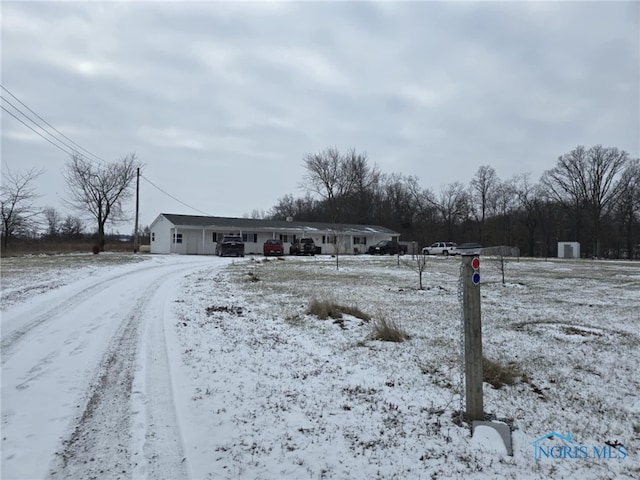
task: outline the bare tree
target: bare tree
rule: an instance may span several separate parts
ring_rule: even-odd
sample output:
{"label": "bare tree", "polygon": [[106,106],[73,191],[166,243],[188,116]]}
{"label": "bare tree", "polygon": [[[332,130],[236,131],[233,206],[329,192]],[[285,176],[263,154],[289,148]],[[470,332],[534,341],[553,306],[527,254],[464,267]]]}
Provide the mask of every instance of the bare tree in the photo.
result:
{"label": "bare tree", "polygon": [[580,146],[568,153],[559,157],[556,167],[546,172],[543,177],[543,181],[556,200],[573,206],[576,214],[580,215],[580,210],[585,210],[591,223],[591,234],[593,254],[600,257],[601,223],[604,214],[612,207],[622,185],[617,179],[619,174],[624,168],[628,160],[628,153],[614,148],[606,148],[598,144],[588,149]]}
{"label": "bare tree", "polygon": [[465,218],[469,210],[468,199],[468,195],[460,182],[454,182],[442,188],[439,197],[433,200],[435,206],[440,214],[446,225],[449,238],[447,239],[452,240],[454,236],[454,228],[461,220]]}
{"label": "bare tree", "polygon": [[336,147],[330,147],[320,152],[307,154],[303,161],[306,171],[303,178],[302,187],[309,191],[318,195],[326,202],[332,223],[342,222],[343,208],[345,204],[344,200],[357,191],[356,186],[360,183],[366,185],[369,181],[367,175],[369,171],[366,154],[358,154],[352,149],[345,155],[340,154]]}
{"label": "bare tree", "polygon": [[634,255],[633,227],[640,219],[640,159],[632,159],[628,164],[621,176],[620,180],[619,195],[616,202],[616,214],[619,219],[621,238],[625,238],[625,247],[627,251],[627,258],[632,259]]}
{"label": "bare tree", "polygon": [[339,268],[340,251],[345,250],[350,240],[350,236],[346,234],[337,230],[334,230],[329,232],[331,233],[327,238],[327,243],[331,244],[333,249],[333,254],[336,259],[336,270],[340,269]]}
{"label": "bare tree", "polygon": [[375,221],[411,235],[413,235],[415,228],[415,222],[424,212],[423,205],[419,202],[426,202],[426,197],[420,193],[416,178],[411,176],[406,176],[396,173],[381,176],[381,184],[378,195],[376,209]]}
{"label": "bare tree", "polygon": [[294,198],[290,193],[280,198],[275,206],[270,209],[267,215],[271,220],[286,220],[289,218],[310,221],[316,220],[316,218],[318,207],[317,200],[313,199],[308,193],[304,198]]}
{"label": "bare tree", "polygon": [[250,214],[244,214],[243,216],[244,218],[257,219],[265,219],[267,216],[266,212],[262,209],[253,209]]}
{"label": "bare tree", "polygon": [[427,267],[428,263],[427,255],[421,254],[417,254],[414,260],[409,261],[403,260],[404,265],[412,269],[418,273],[419,279],[419,289],[424,291],[423,280],[423,275]]}
{"label": "bare tree", "polygon": [[482,248],[482,255],[490,258],[496,270],[500,273],[501,277],[502,285],[506,285],[505,276],[508,262],[508,258],[519,257],[519,247],[501,246]]}
{"label": "bare tree", "polygon": [[48,207],[44,208],[43,212],[47,226],[47,231],[46,235],[51,239],[55,238],[59,235],[60,231],[60,225],[62,221],[62,217],[58,211],[53,207]]}
{"label": "bare tree", "polygon": [[344,187],[342,183],[342,165],[340,152],[334,147],[330,147],[320,152],[307,154],[303,161],[307,171],[303,178],[303,182],[302,186],[308,191],[315,193],[321,198],[326,201],[331,212],[333,222],[337,222],[339,215],[339,208],[338,197],[344,193]]}
{"label": "bare tree", "polygon": [[512,245],[512,232],[513,228],[512,221],[512,217],[518,206],[517,187],[517,178],[498,183],[496,189],[496,212],[500,225],[500,234],[494,240],[498,243]]}
{"label": "bare tree", "polygon": [[98,242],[100,249],[104,251],[105,237],[105,226],[107,222],[114,224],[127,218],[123,209],[123,202],[130,198],[133,193],[131,187],[136,174],[136,170],[140,165],[136,158],[135,154],[129,154],[118,161],[100,165],[92,163],[79,154],[74,154],[68,164],[65,176],[70,197],[69,204],[78,211],[88,213],[97,223]]}
{"label": "bare tree", "polygon": [[523,214],[523,219],[528,235],[528,248],[529,256],[533,257],[535,254],[535,237],[540,221],[543,201],[540,189],[537,185],[532,185],[529,180],[530,174],[527,173],[515,179],[514,184],[520,207]]}
{"label": "bare tree", "polygon": [[32,203],[40,196],[36,192],[33,182],[45,171],[37,169],[33,169],[23,172],[11,172],[8,167],[2,177],[2,183],[0,186],[0,214],[2,217],[2,247],[6,248],[11,237],[19,230],[29,230],[33,225],[35,218],[41,211]]}
{"label": "bare tree", "polygon": [[142,235],[141,239],[148,245],[150,243],[151,231],[149,226],[148,225],[141,229],[142,231]]}
{"label": "bare tree", "polygon": [[410,202],[412,206],[413,218],[408,233],[411,240],[425,240],[428,236],[432,236],[437,227],[438,219],[438,212],[434,205],[435,204],[433,192],[429,189],[422,189],[418,183],[417,177],[410,177],[406,184],[409,191],[410,198]]}
{"label": "bare tree", "polygon": [[373,217],[374,208],[373,199],[381,179],[381,174],[376,165],[372,167],[368,164],[368,160],[366,154],[360,154],[356,153],[355,149],[350,149],[344,157],[344,168],[346,175],[350,179],[348,187],[349,191],[345,192],[347,196],[347,210],[342,221],[365,223],[370,222]]}
{"label": "bare tree", "polygon": [[495,205],[496,189],[499,186],[500,182],[495,171],[491,166],[486,165],[480,167],[470,184],[471,188],[471,198],[474,202],[473,206],[476,218],[480,225],[480,243],[484,245],[484,227],[486,218]]}
{"label": "bare tree", "polygon": [[60,226],[60,232],[61,236],[68,239],[75,238],[79,238],[82,234],[84,226],[81,218],[71,215],[67,215],[63,221]]}

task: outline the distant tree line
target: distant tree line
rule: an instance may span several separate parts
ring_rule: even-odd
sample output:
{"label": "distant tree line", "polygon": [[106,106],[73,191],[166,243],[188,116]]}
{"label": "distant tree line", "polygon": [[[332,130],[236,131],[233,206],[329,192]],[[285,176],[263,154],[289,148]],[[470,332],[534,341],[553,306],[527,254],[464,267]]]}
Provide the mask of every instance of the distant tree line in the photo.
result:
{"label": "distant tree line", "polygon": [[[305,172],[300,184],[305,193],[301,198],[286,194],[267,212],[254,211],[251,216],[283,220],[290,218],[303,221],[383,225],[399,232],[403,240],[416,241],[422,246],[438,241],[477,242],[485,246],[517,246],[525,256],[556,256],[557,241],[580,241],[583,257],[640,258],[640,160],[629,158],[628,152],[596,145],[589,148],[579,146],[558,158],[556,165],[535,182],[528,173],[501,180],[493,167],[483,164],[466,184],[458,181],[442,186],[438,192],[422,187],[417,177],[383,172],[370,163],[366,153],[359,153],[353,148],[344,153],[333,147],[305,155],[303,162]],[[133,153],[114,162],[97,164],[75,153],[67,164],[65,175],[69,194],[67,204],[76,214],[65,215],[50,207],[43,209],[34,206],[38,195],[32,183],[43,173],[40,169],[14,173],[6,167],[0,187],[0,204],[2,251],[6,252],[10,240],[85,241],[89,238],[102,250],[107,240],[121,242],[122,236],[108,235],[104,228],[127,218],[121,204],[132,196],[132,182],[140,165]],[[88,233],[82,216],[91,218],[94,226]],[[148,228],[140,230],[142,243],[148,243]]]}
{"label": "distant tree line", "polygon": [[[3,254],[30,252],[72,251],[83,250],[89,251],[100,242],[99,232],[91,223],[87,223],[81,216],[65,213],[51,206],[47,206],[43,209],[38,209],[38,218],[32,218],[28,225],[24,222],[14,229],[11,236],[11,241],[8,245],[2,244]],[[134,232],[121,234],[118,230],[105,232],[102,237],[103,244],[109,244],[111,249],[122,250],[132,250]],[[139,227],[139,238],[141,244],[148,244],[150,240],[150,228],[148,225]]]}
{"label": "distant tree line", "polygon": [[[132,182],[141,166],[134,154],[129,154],[115,162],[96,162],[78,153],[74,153],[67,164],[64,174],[68,192],[68,197],[65,202],[76,214],[63,215],[53,207],[40,208],[35,205],[35,201],[39,196],[33,184],[36,179],[42,175],[43,171],[34,169],[21,172],[13,172],[7,167],[3,173],[0,189],[0,226],[2,253],[6,253],[10,241],[20,243],[32,243],[36,240],[48,242],[65,241],[74,241],[79,242],[92,240],[97,250],[102,251],[107,240],[121,243],[127,236],[106,233],[106,227],[128,219],[123,209],[123,203],[132,196]],[[82,216],[93,219],[95,230],[86,234]]]}
{"label": "distant tree line", "polygon": [[640,258],[640,160],[629,158],[628,152],[596,145],[589,148],[579,146],[558,158],[556,165],[535,182],[528,173],[505,180],[499,178],[494,168],[487,165],[480,166],[474,176],[465,183],[457,181],[444,186],[438,191],[421,187],[417,177],[382,172],[368,161],[367,154],[352,150],[342,153],[333,147],[306,155],[303,160],[305,173],[300,184],[305,194],[300,197],[285,194],[263,217],[282,220],[289,217],[303,221],[383,225],[399,232],[403,240],[417,241],[422,246],[436,241],[477,242],[485,246],[507,245],[518,246],[524,256],[557,256],[557,241],[580,241],[582,255],[587,257]]}

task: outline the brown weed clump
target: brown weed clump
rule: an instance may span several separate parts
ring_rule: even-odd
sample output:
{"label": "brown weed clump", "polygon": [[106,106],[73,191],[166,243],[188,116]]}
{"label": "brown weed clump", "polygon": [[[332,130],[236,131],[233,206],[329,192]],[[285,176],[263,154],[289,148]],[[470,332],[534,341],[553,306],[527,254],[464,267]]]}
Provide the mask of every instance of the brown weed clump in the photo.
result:
{"label": "brown weed clump", "polygon": [[392,342],[403,342],[409,339],[410,337],[407,332],[403,329],[399,323],[392,320],[389,320],[384,317],[380,317],[374,324],[372,335],[372,339],[376,340]]}
{"label": "brown weed clump", "polygon": [[307,309],[307,314],[313,315],[321,319],[326,319],[330,318],[335,319],[342,319],[344,314],[350,315],[365,321],[368,321],[372,318],[367,314],[356,307],[345,306],[326,300],[319,300],[314,298]]}

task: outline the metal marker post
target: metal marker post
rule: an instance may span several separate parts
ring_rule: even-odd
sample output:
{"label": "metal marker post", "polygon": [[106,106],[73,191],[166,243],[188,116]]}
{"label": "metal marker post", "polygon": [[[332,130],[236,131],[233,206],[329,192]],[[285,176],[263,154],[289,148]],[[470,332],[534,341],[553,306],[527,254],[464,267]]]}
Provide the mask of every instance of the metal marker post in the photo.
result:
{"label": "metal marker post", "polygon": [[467,421],[484,420],[483,401],[482,341],[481,328],[480,276],[479,269],[480,263],[479,256],[475,253],[462,253],[463,271],[463,302],[464,324],[465,362],[466,406]]}

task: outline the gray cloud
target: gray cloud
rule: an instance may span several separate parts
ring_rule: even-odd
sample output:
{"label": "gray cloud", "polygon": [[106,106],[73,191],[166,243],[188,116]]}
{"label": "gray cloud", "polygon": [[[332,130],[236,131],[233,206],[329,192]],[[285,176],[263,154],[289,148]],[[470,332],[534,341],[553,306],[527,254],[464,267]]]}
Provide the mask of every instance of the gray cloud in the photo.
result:
{"label": "gray cloud", "polygon": [[[372,162],[385,171],[419,176],[421,185],[435,190],[452,181],[468,182],[481,164],[491,164],[503,179],[530,171],[536,180],[557,158],[579,144],[616,146],[639,156],[640,10],[639,3],[503,2],[170,3],[122,2],[102,3],[2,2],[2,84],[76,142],[107,160],[135,151],[145,164],[145,175],[188,204],[216,215],[238,216],[256,209],[268,210],[283,194],[299,194],[303,154],[333,145],[367,151]],[[3,113],[2,159],[13,169],[36,164],[48,168],[42,186],[44,203],[55,204],[64,193],[61,172],[67,157]],[[192,213],[146,184],[143,193],[143,222],[148,223],[161,211]]]}

